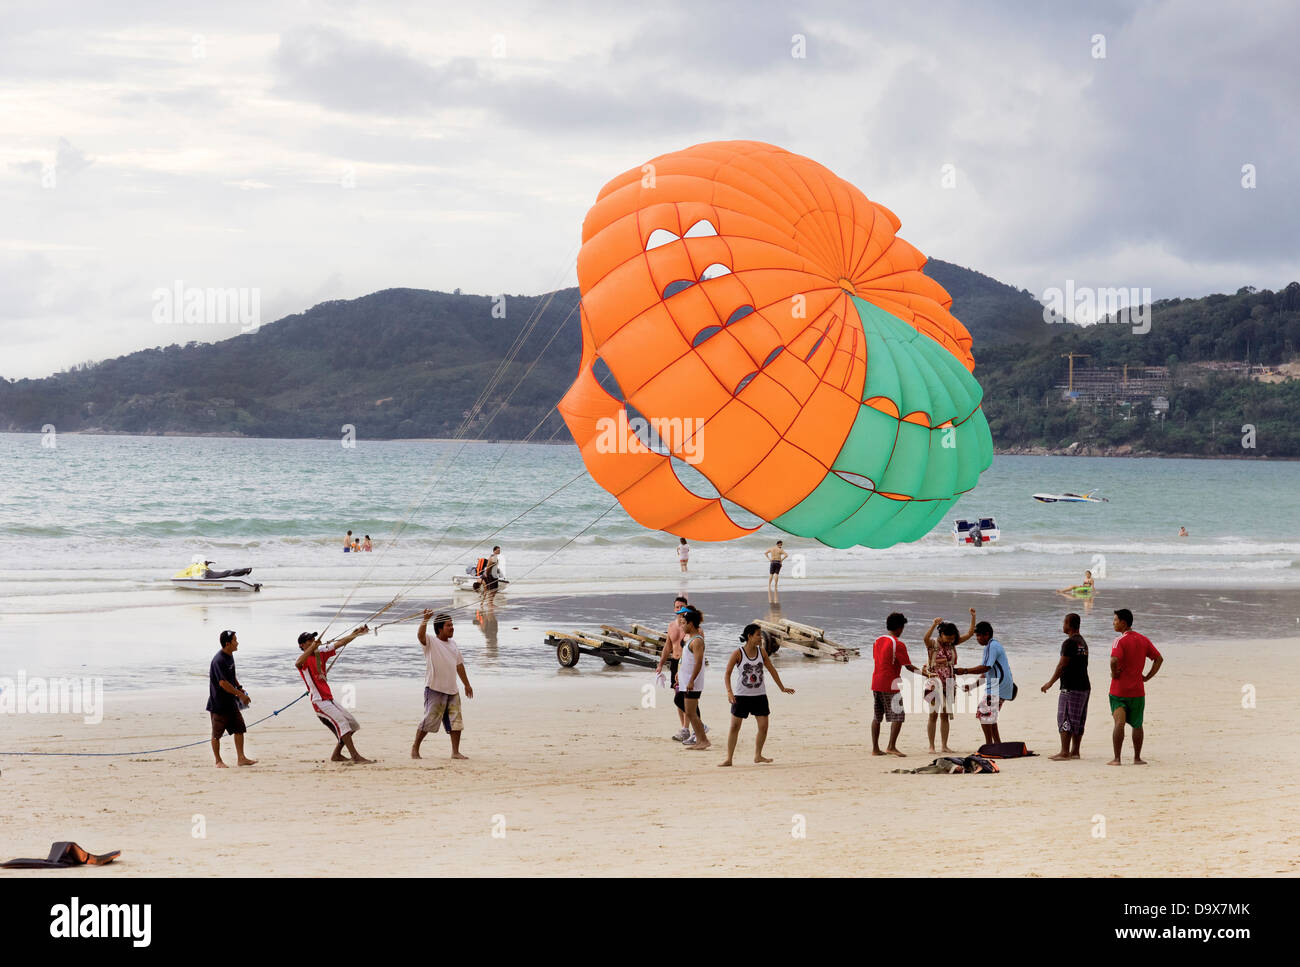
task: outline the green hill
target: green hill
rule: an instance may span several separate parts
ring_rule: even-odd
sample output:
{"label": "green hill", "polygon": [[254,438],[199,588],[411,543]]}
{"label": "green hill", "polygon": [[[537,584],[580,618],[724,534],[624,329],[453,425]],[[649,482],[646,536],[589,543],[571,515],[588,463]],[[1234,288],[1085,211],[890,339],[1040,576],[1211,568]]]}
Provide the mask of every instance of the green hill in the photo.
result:
{"label": "green hill", "polygon": [[[365,439],[449,436],[459,429],[482,390],[498,375],[484,407],[470,422],[469,436],[489,439],[568,438],[552,406],[574,378],[580,351],[576,288],[541,296],[508,296],[503,319],[490,297],[394,288],[356,299],[327,302],[231,339],[145,350],[40,379],[0,380],[0,429],[33,432],[50,423],[60,430],[138,433],[230,433],[267,437],[338,437],[348,423]],[[1300,282],[1277,292],[1243,289],[1235,294],[1160,301],[1153,306],[1151,332],[1136,336],[1129,325],[1106,323],[1088,327],[1044,323],[1042,306],[1028,293],[957,265],[931,260],[926,270],[954,296],[953,310],[974,335],[977,366],[996,446],[1063,448],[1072,443],[1155,452],[1240,455],[1239,433],[1223,435],[1220,428],[1252,423],[1260,427],[1257,455],[1300,456],[1300,432],[1288,425],[1300,406],[1300,380],[1268,384],[1197,369],[1194,363],[1225,359],[1278,365],[1300,347]],[[1165,420],[1157,419],[1149,405],[1101,406],[1066,402],[1057,386],[1066,379],[1065,352],[1087,355],[1077,367],[1170,366],[1173,376]],[[511,365],[496,373],[516,341],[522,341]]]}

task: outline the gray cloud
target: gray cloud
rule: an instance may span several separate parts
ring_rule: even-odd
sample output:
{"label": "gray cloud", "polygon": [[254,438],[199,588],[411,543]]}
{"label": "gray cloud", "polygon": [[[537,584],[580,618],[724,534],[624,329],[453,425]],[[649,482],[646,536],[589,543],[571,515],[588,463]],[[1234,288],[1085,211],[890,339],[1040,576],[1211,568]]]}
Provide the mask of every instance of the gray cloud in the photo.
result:
{"label": "gray cloud", "polygon": [[[397,2],[179,2],[51,0],[8,12],[0,43],[0,84],[7,95],[6,138],[0,149],[0,347],[6,375],[38,375],[83,359],[157,344],[169,337],[147,322],[148,292],[177,278],[198,285],[260,286],[267,315],[304,309],[311,302],[399,285],[475,291],[541,291],[569,281],[582,217],[606,180],[658,154],[708,139],[753,138],[779,144],[824,163],[900,215],[904,237],[929,253],[1037,292],[1068,277],[1088,285],[1151,284],[1157,297],[1282,285],[1300,274],[1300,136],[1291,120],[1300,90],[1290,45],[1300,31],[1300,14],[1280,0],[1264,0],[1243,14],[1206,0],[1147,0],[1013,8],[954,0],[918,6],[845,0],[793,6],[774,0],[738,5],[668,0],[649,6],[495,0],[452,8]],[[1258,188],[1239,186],[1246,163],[1257,166]],[[956,188],[941,187],[941,165],[957,166]],[[806,37],[806,58],[791,57],[793,34]],[[54,161],[58,187],[43,189],[41,174]],[[1090,56],[1096,33],[1107,41],[1104,61]],[[506,37],[506,57],[491,57],[496,35]],[[204,37],[202,58],[191,53],[194,36]]]}

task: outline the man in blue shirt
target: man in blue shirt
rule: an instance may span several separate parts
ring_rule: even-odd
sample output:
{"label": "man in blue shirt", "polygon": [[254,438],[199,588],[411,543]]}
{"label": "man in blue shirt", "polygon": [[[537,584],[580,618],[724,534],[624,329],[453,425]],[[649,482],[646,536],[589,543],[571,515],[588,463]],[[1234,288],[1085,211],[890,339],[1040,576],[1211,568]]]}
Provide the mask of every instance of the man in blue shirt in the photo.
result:
{"label": "man in blue shirt", "polygon": [[[993,628],[988,621],[980,621],[975,628],[975,636],[983,649],[981,664],[975,667],[954,669],[955,675],[980,674],[986,685],[986,690],[977,710],[977,717],[983,730],[986,743],[1001,743],[998,727],[998,714],[1003,702],[1014,698],[1016,690],[1006,652],[1001,643],[993,637]],[[970,691],[972,685],[966,685],[966,691]]]}
{"label": "man in blue shirt", "polygon": [[210,663],[210,696],[206,707],[210,714],[212,724],[211,747],[214,754],[216,768],[226,768],[220,753],[220,739],[225,732],[233,735],[238,766],[252,766],[258,761],[247,757],[244,751],[244,738],[246,729],[241,710],[250,704],[251,700],[236,677],[234,654],[239,645],[236,633],[232,630],[221,631],[219,639],[221,647]]}

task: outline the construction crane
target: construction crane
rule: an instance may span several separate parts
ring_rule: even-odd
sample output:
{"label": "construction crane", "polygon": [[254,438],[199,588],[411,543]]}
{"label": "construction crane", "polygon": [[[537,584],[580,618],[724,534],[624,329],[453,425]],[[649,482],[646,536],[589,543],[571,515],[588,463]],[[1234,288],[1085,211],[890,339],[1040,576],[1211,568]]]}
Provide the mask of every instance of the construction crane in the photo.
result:
{"label": "construction crane", "polygon": [[1090,358],[1090,354],[1079,354],[1071,352],[1066,354],[1062,354],[1061,358],[1069,358],[1069,370],[1068,387],[1067,392],[1073,395],[1073,376],[1074,360],[1077,358]]}

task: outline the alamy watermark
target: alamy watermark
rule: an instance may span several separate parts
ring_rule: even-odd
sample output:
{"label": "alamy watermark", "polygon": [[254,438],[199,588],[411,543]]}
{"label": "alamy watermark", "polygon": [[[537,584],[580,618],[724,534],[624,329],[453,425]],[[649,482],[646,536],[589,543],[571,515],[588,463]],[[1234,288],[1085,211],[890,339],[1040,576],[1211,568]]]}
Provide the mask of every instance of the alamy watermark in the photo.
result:
{"label": "alamy watermark", "polygon": [[20,669],[15,677],[0,677],[0,714],[80,714],[87,725],[99,724],[103,717],[103,678],[57,678],[29,677]]}
{"label": "alamy watermark", "polygon": [[698,465],[703,459],[703,438],[704,420],[697,418],[654,418],[634,417],[629,420],[626,409],[619,409],[617,417],[603,417],[597,420],[596,450],[600,453],[645,453],[654,452],[673,455],[692,465]]}
{"label": "alamy watermark", "polygon": [[175,280],[170,288],[158,287],[150,294],[153,302],[152,319],[156,325],[238,325],[243,333],[255,332],[260,326],[260,288],[225,288],[186,286],[182,280]]}
{"label": "alamy watermark", "polygon": [[1149,287],[1113,287],[1103,288],[1076,286],[1074,280],[1067,278],[1064,290],[1053,286],[1043,291],[1044,321],[1049,323],[1058,322],[1068,318],[1082,326],[1112,317],[1116,322],[1133,325],[1133,334],[1145,334],[1150,332],[1152,291]]}

